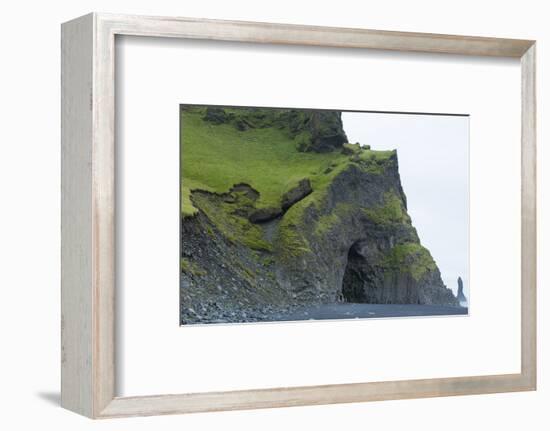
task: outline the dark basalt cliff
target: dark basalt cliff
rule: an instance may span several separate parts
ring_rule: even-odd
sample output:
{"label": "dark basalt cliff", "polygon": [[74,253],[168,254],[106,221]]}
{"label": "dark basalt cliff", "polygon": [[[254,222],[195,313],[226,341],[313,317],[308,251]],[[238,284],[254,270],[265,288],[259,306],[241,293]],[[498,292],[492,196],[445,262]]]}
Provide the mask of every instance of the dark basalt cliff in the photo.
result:
{"label": "dark basalt cliff", "polygon": [[[372,151],[370,147],[348,144],[339,112],[327,111],[316,112],[281,110],[274,116],[267,110],[229,113],[219,107],[201,113],[201,120],[216,133],[220,125],[236,128],[244,136],[251,129],[272,127],[285,132],[298,152],[321,153],[325,157],[317,170],[291,184],[278,199],[263,203],[262,194],[248,175],[223,191],[193,187],[189,192],[191,211],[184,212],[181,222],[182,236],[181,323],[228,321],[232,322],[263,320],[273,313],[291,309],[300,305],[338,302],[458,305],[458,301],[442,281],[439,270],[428,250],[422,246],[407,211],[406,197],[401,185],[396,152]],[[272,171],[264,175],[278,175],[275,162]]]}

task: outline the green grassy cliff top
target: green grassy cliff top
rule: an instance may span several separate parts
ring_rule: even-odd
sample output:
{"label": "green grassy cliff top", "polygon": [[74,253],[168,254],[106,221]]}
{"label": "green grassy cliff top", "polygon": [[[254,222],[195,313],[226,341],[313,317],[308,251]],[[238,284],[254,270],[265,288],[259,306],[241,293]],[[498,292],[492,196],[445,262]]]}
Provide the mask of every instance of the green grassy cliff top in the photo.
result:
{"label": "green grassy cliff top", "polygon": [[360,163],[366,168],[377,172],[394,152],[372,150],[368,147],[354,147],[352,151],[346,151],[343,144],[348,140],[342,128],[341,113],[334,111],[313,111],[281,109],[208,108],[184,106],[181,110],[181,174],[182,212],[184,216],[193,216],[197,211],[190,199],[190,192],[195,189],[225,194],[234,184],[247,183],[260,193],[256,208],[280,207],[282,195],[295,186],[304,178],[308,178],[314,191],[312,199],[318,197],[336,175],[351,163]]}

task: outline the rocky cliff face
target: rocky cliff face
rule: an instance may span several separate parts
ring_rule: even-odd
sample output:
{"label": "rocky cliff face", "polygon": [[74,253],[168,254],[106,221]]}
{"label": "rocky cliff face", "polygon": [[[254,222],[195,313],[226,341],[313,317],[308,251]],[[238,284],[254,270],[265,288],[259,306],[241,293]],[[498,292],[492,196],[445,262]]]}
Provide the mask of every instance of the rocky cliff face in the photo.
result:
{"label": "rocky cliff face", "polygon": [[[443,284],[437,265],[427,249],[423,247],[407,213],[406,197],[400,182],[397,153],[383,152],[347,143],[339,112],[321,111],[263,110],[232,113],[218,108],[200,114],[203,122],[214,128],[222,124],[238,129],[245,136],[250,129],[275,128],[284,132],[297,152],[313,154],[301,156],[321,160],[317,169],[307,171],[269,202],[262,201],[262,193],[244,173],[242,180],[223,191],[197,187],[189,190],[189,199],[193,209],[182,216],[182,254],[181,299],[182,323],[265,320],[272,313],[305,304],[342,302],[458,305],[457,299]],[[264,175],[279,175],[276,160],[272,172],[266,171]]]}

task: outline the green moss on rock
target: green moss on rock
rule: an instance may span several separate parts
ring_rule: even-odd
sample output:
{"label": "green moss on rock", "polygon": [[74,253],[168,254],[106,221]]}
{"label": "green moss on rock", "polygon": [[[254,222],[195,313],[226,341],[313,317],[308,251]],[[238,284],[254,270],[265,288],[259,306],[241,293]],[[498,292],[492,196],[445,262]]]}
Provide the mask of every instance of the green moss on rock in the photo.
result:
{"label": "green moss on rock", "polygon": [[328,232],[335,228],[341,223],[343,222],[344,217],[353,212],[354,208],[353,204],[347,203],[342,202],[337,204],[335,208],[328,214],[321,216],[317,221],[315,225],[315,234],[320,237],[324,235]]}
{"label": "green moss on rock", "polygon": [[250,268],[246,266],[241,262],[237,260],[235,262],[235,266],[239,269],[244,276],[249,282],[253,282],[256,277],[256,276],[255,272],[250,269]]}
{"label": "green moss on rock", "polygon": [[203,276],[207,274],[208,273],[197,264],[185,258],[181,258],[180,265],[180,267],[181,271],[189,275],[196,276]]}
{"label": "green moss on rock", "polygon": [[190,198],[191,194],[191,190],[187,187],[182,187],[181,204],[181,210],[183,217],[192,217],[198,213],[198,209],[192,203]]}
{"label": "green moss on rock", "polygon": [[307,253],[311,253],[311,248],[308,240],[302,227],[303,221],[303,214],[308,205],[311,205],[314,198],[313,193],[293,206],[287,211],[280,222],[275,242],[276,249],[281,256],[283,260],[287,260],[295,258]]}
{"label": "green moss on rock", "polygon": [[364,208],[364,212],[371,221],[380,225],[389,225],[399,223],[410,223],[410,218],[407,213],[402,199],[397,194],[395,191],[389,191],[384,194],[384,202],[382,206],[371,208]]}
{"label": "green moss on rock", "polygon": [[342,147],[342,153],[346,155],[352,155],[359,154],[363,151],[359,143],[352,144],[350,143],[344,143]]}
{"label": "green moss on rock", "polygon": [[387,253],[379,263],[384,268],[389,269],[394,271],[407,272],[417,281],[421,279],[426,273],[437,269],[436,264],[429,251],[420,244],[411,242],[396,245]]}
{"label": "green moss on rock", "polygon": [[233,243],[239,243],[248,247],[254,250],[268,251],[272,251],[272,245],[264,239],[262,229],[258,226],[250,222],[247,218],[246,206],[245,202],[250,201],[247,197],[241,194],[236,194],[236,200],[232,202],[224,202],[222,197],[205,193],[195,193],[194,198],[199,208],[203,211],[210,221],[221,233],[226,239]]}

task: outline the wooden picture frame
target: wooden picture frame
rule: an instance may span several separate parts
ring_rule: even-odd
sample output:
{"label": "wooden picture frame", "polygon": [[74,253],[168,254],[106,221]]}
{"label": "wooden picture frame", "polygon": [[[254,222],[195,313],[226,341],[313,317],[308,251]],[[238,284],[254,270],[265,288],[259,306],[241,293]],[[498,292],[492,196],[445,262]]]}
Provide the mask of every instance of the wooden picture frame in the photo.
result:
{"label": "wooden picture frame", "polygon": [[[101,418],[322,404],[535,390],[536,386],[536,220],[535,41],[504,39],[246,22],[116,15],[92,13],[62,25],[62,319],[62,359],[61,401],[63,407],[91,418]],[[115,68],[115,35],[130,35],[329,47],[360,48],[483,56],[521,58],[522,171],[521,200],[521,373],[517,374],[377,382],[187,394],[128,397],[117,397],[115,393]]]}

